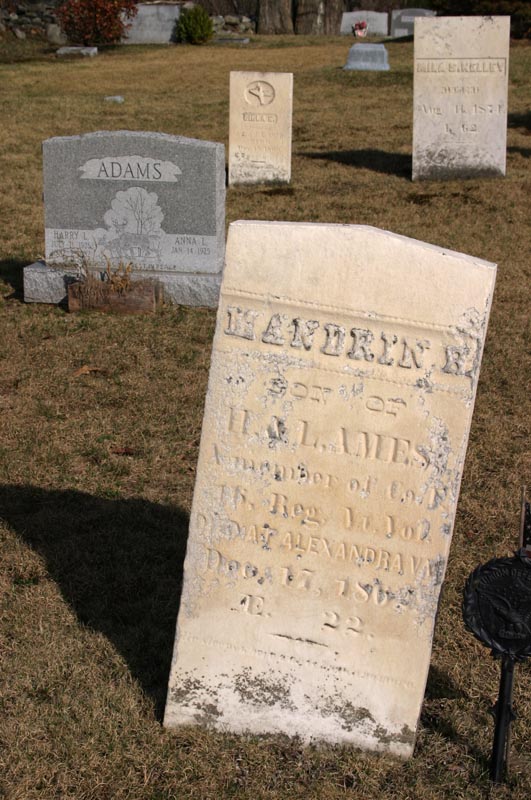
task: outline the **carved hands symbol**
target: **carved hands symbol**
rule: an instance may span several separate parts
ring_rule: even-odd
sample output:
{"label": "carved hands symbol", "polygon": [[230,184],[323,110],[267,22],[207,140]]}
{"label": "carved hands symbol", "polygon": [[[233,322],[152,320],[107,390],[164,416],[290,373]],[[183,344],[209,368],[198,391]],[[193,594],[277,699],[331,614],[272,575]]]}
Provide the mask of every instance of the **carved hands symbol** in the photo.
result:
{"label": "carved hands symbol", "polygon": [[264,81],[254,81],[248,85],[245,91],[245,98],[248,103],[252,105],[258,105],[263,106],[268,105],[275,99],[275,91],[272,85]]}

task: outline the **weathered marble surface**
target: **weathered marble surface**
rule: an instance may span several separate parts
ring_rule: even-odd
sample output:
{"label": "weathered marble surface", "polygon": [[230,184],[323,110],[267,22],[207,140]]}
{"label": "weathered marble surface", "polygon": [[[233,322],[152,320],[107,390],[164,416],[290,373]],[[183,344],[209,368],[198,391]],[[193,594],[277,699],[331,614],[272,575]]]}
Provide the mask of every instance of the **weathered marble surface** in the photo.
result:
{"label": "weathered marble surface", "polygon": [[510,17],[448,17],[415,19],[414,64],[413,180],[504,176],[506,169],[507,98],[509,55]]}
{"label": "weathered marble surface", "polygon": [[249,184],[274,182],[287,183],[291,178],[291,160],[293,77],[292,73],[230,72],[229,184]]}
{"label": "weathered marble surface", "polygon": [[222,730],[285,733],[311,739],[344,742],[405,757],[411,755],[428,670],[435,613],[447,560],[495,275],[493,264],[373,228],[359,226],[253,222],[234,222],[230,228],[192,509],[183,588],[165,718],[165,725],[206,724]]}

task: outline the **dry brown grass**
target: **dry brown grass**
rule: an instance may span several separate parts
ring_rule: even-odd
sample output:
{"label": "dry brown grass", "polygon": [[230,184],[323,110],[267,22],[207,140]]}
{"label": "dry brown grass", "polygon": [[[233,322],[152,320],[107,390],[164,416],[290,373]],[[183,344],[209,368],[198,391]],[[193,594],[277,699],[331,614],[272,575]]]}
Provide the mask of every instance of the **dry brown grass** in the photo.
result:
{"label": "dry brown grass", "polygon": [[[389,43],[390,74],[342,73],[349,43],[341,39],[262,39],[248,48],[210,46],[108,50],[95,60],[57,63],[42,45],[15,46],[2,60],[0,281],[0,594],[0,795],[8,800],[71,798],[78,800],[216,800],[222,798],[289,800],[484,798],[521,800],[530,796],[529,744],[531,740],[530,665],[518,667],[511,786],[490,789],[486,774],[493,725],[488,710],[497,692],[498,666],[461,626],[460,595],[466,574],[479,562],[510,551],[515,546],[521,482],[531,483],[529,449],[531,324],[529,319],[531,118],[529,108],[531,48],[523,42],[512,47],[507,179],[503,180],[414,184],[410,182],[412,44]],[[415,756],[408,764],[334,747],[304,749],[284,737],[228,737],[199,729],[168,733],[160,725],[178,601],[178,588],[197,453],[214,318],[213,311],[169,307],[151,317],[69,316],[59,309],[21,303],[21,268],[43,251],[40,143],[44,138],[101,129],[147,129],[228,142],[228,71],[248,68],[295,72],[293,184],[288,188],[230,189],[226,217],[323,221],[370,224],[499,262],[498,279],[448,572],[437,627],[432,663]],[[124,94],[124,105],[105,104],[104,95]]]}

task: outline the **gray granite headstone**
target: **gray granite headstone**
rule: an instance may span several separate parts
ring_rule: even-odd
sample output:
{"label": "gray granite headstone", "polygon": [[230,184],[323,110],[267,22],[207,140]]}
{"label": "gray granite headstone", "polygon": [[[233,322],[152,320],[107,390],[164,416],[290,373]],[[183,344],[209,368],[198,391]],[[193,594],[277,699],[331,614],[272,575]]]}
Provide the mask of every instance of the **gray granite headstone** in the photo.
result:
{"label": "gray granite headstone", "polygon": [[388,55],[384,44],[355,44],[350,48],[348,56],[347,63],[344,68],[345,70],[386,71],[390,69],[388,61]]}
{"label": "gray granite headstone", "polygon": [[216,305],[224,256],[225,176],[224,148],[222,144],[157,133],[120,131],[112,132],[104,131],[77,136],[52,138],[43,142],[45,225],[45,254],[48,267],[63,268],[67,271],[78,266],[97,272],[109,264],[112,268],[131,263],[134,277],[156,278],[164,285],[166,298],[187,305]]}
{"label": "gray granite headstone", "polygon": [[180,5],[173,3],[158,3],[154,4],[138,3],[137,7],[138,11],[126,32],[123,43],[128,44],[167,44],[173,41],[175,25],[180,15]]}
{"label": "gray granite headstone", "polygon": [[341,21],[340,35],[352,35],[353,31],[353,26],[357,23],[363,21],[367,23],[369,36],[388,36],[388,13],[384,12],[366,11],[362,9],[357,11],[343,13]]}
{"label": "gray granite headstone", "polygon": [[410,8],[406,9],[401,9],[393,10],[391,14],[391,37],[396,38],[410,36],[414,36],[414,21],[416,17],[436,16],[436,12],[432,10],[417,8]]}

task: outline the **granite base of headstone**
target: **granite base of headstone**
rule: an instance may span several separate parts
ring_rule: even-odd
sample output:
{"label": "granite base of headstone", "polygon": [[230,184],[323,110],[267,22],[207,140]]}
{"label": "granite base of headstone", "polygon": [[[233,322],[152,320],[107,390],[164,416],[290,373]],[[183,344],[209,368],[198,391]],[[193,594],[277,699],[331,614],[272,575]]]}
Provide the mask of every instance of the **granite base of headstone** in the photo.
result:
{"label": "granite base of headstone", "polygon": [[167,301],[187,305],[217,306],[224,254],[225,179],[224,148],[222,144],[157,133],[117,131],[48,139],[43,144],[45,231],[45,263],[32,264],[24,270],[25,301],[30,302],[65,303],[69,281],[85,272],[99,273],[128,266],[132,279],[151,278],[162,283]]}
{"label": "granite base of headstone", "polygon": [[79,280],[81,276],[80,270],[76,268],[55,267],[47,266],[46,261],[38,261],[24,268],[23,273],[23,280],[24,302],[31,302],[61,305],[67,303],[68,285]]}
{"label": "granite base of headstone", "polygon": [[350,48],[346,65],[344,66],[343,70],[380,71],[389,71],[388,54],[384,44],[355,44]]}

